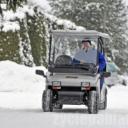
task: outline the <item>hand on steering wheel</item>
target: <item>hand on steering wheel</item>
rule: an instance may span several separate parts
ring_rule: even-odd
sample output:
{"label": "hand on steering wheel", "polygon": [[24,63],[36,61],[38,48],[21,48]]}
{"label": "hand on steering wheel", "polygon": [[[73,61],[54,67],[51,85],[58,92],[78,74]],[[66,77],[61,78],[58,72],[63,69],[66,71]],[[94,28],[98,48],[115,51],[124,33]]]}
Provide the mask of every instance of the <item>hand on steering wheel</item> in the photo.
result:
{"label": "hand on steering wheel", "polygon": [[82,60],[81,59],[80,64],[84,64],[86,62]]}

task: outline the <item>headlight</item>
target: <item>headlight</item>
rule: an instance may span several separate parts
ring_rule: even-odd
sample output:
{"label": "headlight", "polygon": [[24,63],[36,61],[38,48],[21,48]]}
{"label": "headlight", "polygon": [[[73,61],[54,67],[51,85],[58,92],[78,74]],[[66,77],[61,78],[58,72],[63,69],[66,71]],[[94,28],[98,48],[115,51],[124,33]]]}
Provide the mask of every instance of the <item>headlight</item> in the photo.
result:
{"label": "headlight", "polygon": [[91,86],[90,88],[90,82],[81,82],[81,90],[90,90]]}
{"label": "headlight", "polygon": [[52,89],[56,90],[61,89],[61,82],[59,81],[53,81],[52,84]]}

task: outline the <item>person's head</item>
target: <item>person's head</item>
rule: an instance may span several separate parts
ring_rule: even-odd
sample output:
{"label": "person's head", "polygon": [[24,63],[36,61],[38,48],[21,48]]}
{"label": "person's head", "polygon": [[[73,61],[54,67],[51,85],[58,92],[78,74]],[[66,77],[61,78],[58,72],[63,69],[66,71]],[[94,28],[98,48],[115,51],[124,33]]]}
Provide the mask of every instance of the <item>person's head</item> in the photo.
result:
{"label": "person's head", "polygon": [[89,40],[82,40],[82,43],[81,47],[82,49],[86,49],[90,48],[91,44],[91,41]]}

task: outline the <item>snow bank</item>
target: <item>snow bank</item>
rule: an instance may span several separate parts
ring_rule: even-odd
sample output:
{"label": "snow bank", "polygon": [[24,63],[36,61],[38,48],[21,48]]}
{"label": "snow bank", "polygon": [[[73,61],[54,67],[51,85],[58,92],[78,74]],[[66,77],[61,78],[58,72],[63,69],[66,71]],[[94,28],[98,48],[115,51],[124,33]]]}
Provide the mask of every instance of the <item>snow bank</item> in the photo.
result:
{"label": "snow bank", "polygon": [[45,87],[45,78],[44,78],[41,76],[35,74],[35,70],[38,69],[40,69],[44,71],[45,72],[47,72],[46,68],[42,66],[43,67],[32,67],[34,68],[23,66],[25,65],[18,65],[17,63],[9,61],[1,61],[0,64],[0,103],[0,108],[19,109],[35,109],[40,108],[41,110],[41,101],[42,93]]}
{"label": "snow bank", "polygon": [[[18,109],[22,110],[26,109],[30,110],[28,109],[41,109],[41,104],[42,92],[37,92],[39,93],[35,92],[0,92],[0,108],[8,109],[12,109],[14,110]],[[38,88],[37,86],[35,89]]]}
{"label": "snow bank", "polygon": [[127,111],[128,107],[128,103],[126,99],[127,99],[128,95],[128,86],[122,86],[119,84],[115,86],[114,86],[110,89],[108,91],[108,108],[111,109],[124,109],[125,110],[126,109]]}
{"label": "snow bank", "polygon": [[[35,74],[35,71],[36,67],[34,68],[27,67],[22,65],[19,65],[13,62],[9,61],[3,61],[1,62],[0,63],[0,79],[1,77],[0,84],[0,92],[40,92],[42,93],[43,88],[44,90],[45,84],[45,78],[44,78],[41,76]],[[40,69],[44,70],[46,73],[46,69],[43,67],[37,67]]]}

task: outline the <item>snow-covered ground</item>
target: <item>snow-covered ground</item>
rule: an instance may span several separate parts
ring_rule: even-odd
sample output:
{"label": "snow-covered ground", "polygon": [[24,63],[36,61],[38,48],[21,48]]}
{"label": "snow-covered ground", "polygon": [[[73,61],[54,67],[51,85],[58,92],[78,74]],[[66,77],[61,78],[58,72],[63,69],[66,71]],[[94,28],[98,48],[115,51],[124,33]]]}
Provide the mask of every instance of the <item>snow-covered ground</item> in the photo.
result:
{"label": "snow-covered ground", "polygon": [[37,67],[33,68],[22,66],[24,65],[19,65],[13,62],[9,61],[3,61],[1,62],[0,63],[0,79],[1,77],[0,84],[0,107],[3,108],[17,109],[32,108],[39,108],[41,94],[44,89],[45,85],[45,79],[41,76],[36,75],[34,70],[38,68],[43,70],[45,71],[47,70],[43,67]]}
{"label": "snow-covered ground", "polygon": [[0,62],[0,96],[0,127],[3,128],[9,128],[7,127],[14,128],[43,128],[47,127],[48,128],[52,128],[56,127],[63,128],[67,127],[68,128],[72,127],[77,128],[84,128],[82,127],[91,128],[124,128],[128,127],[128,104],[127,100],[128,96],[128,88],[127,86],[117,85],[116,86],[109,89],[108,90],[108,106],[107,110],[103,111],[98,111],[100,112],[96,115],[89,115],[87,112],[87,108],[84,106],[64,106],[64,109],[59,111],[55,111],[51,113],[46,113],[42,112],[41,107],[41,102],[42,92],[45,86],[45,79],[42,77],[35,74],[35,69],[39,68],[45,71],[47,70],[43,67],[37,67],[31,68],[16,64],[16,63],[8,61],[4,61]]}
{"label": "snow-covered ground", "polygon": [[34,92],[34,93],[38,92],[42,92],[42,89],[43,91],[45,85],[44,82],[45,79],[41,76],[35,74],[35,69],[41,69],[45,71],[46,73],[46,68],[42,67],[34,67],[34,68],[23,66],[25,65],[19,65],[14,62],[8,61],[1,61],[0,64],[0,79],[1,77],[0,84],[0,91],[3,92]]}

